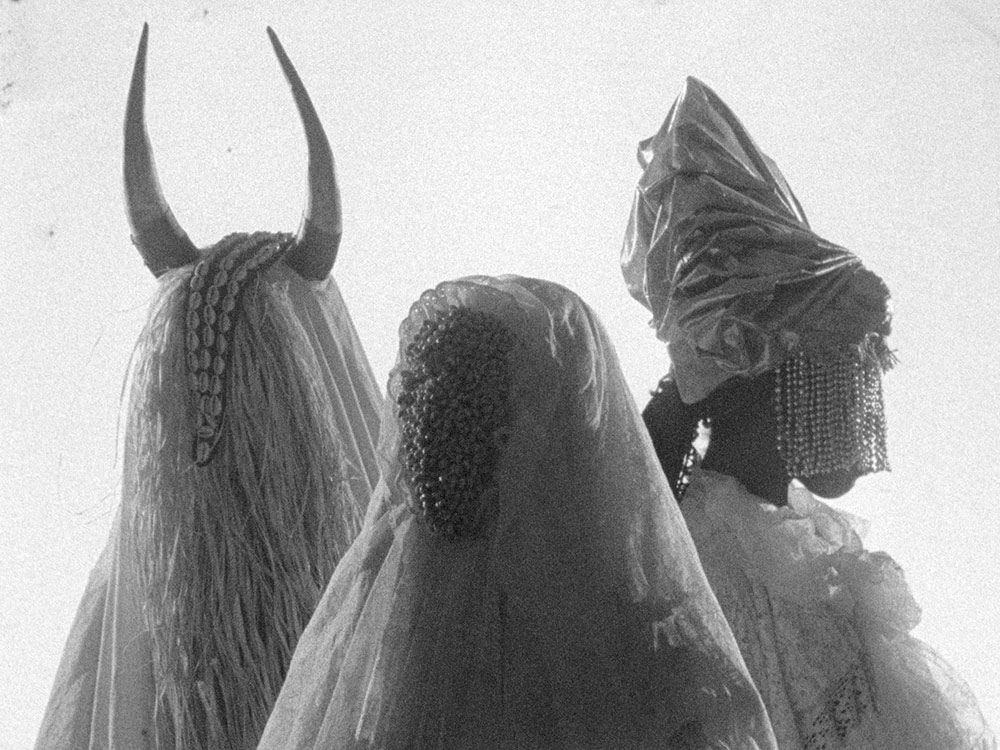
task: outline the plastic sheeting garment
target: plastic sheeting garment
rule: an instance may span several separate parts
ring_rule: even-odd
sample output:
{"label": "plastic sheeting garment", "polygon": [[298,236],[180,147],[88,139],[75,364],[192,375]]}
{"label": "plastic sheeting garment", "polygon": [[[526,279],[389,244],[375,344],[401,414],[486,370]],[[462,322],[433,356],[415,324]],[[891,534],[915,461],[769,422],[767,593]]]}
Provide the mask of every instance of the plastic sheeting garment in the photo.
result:
{"label": "plastic sheeting garment", "polygon": [[[223,449],[210,467],[193,469],[190,426],[170,429],[172,419],[189,426],[193,412],[184,368],[183,303],[190,267],[166,273],[134,360],[132,400],[128,418],[122,499],[107,546],[90,578],[67,642],[36,745],[37,750],[135,750],[183,746],[171,738],[172,730],[163,697],[167,687],[157,678],[154,663],[155,644],[148,621],[149,593],[142,577],[148,555],[143,528],[154,501],[145,486],[143,451],[149,450],[141,431],[155,421],[165,450],[175,455],[180,474],[215,471],[217,479],[232,468],[232,428],[224,438]],[[264,581],[258,589],[269,590],[302,589],[305,601],[295,603],[306,610],[301,623],[279,622],[284,612],[273,602],[273,628],[288,630],[284,665],[337,560],[357,533],[378,474],[375,447],[382,399],[350,317],[334,280],[309,283],[280,263],[262,276],[241,326],[254,330],[287,362],[281,373],[299,372],[294,381],[280,380],[288,390],[297,392],[312,414],[288,414],[287,403],[277,408],[253,392],[237,393],[228,420],[238,420],[252,411],[258,435],[273,432],[283,437],[295,433],[304,415],[327,440],[319,447],[334,450],[334,471],[321,478],[304,480],[300,497],[269,497],[263,488],[260,503],[293,520],[289,526],[308,538],[321,536],[327,527],[326,541],[318,540],[311,570],[246,568],[224,572],[244,581],[254,576],[275,576],[275,586]],[[237,380],[243,367],[248,383],[259,383],[265,364],[254,360],[253,342],[241,344],[241,327],[237,326],[230,365]],[[266,442],[254,462],[262,485],[281,486],[282,478],[268,477],[268,465],[278,447]],[[164,382],[145,390],[135,384],[160,359]],[[232,540],[208,539],[206,549],[239,548],[245,540],[237,533]],[[240,676],[221,674],[219,690],[243,690]],[[306,449],[289,445],[287,459],[308,462]],[[219,611],[219,627],[233,627],[238,617]],[[278,691],[278,682],[260,687],[268,704]],[[295,524],[296,516],[308,518],[315,511],[311,530]],[[238,505],[228,511],[249,517],[252,512]],[[297,556],[302,546],[294,537],[289,545]],[[265,706],[256,729],[258,735],[268,713]],[[270,552],[277,557],[281,544],[275,543]],[[195,479],[188,497],[198,494]],[[241,592],[229,588],[233,599]],[[214,746],[228,747],[224,739]]]}
{"label": "plastic sheeting garment", "polygon": [[684,402],[697,403],[732,376],[755,376],[779,366],[789,355],[802,348],[813,358],[838,357],[843,346],[859,348],[885,368],[892,360],[883,340],[890,328],[887,287],[851,252],[820,238],[810,229],[803,210],[776,165],[758,148],[731,110],[710,88],[690,77],[658,133],[640,144],[639,161],[645,170],[639,182],[620,260],[629,292],[652,312],[657,336],[668,343],[673,372]]}
{"label": "plastic sheeting garment", "polygon": [[[605,331],[587,306],[561,286],[529,279],[473,277],[441,285],[423,295],[401,327],[400,361],[391,375],[380,436],[381,479],[360,535],[338,567],[300,643],[260,744],[261,750],[331,748],[478,748],[775,748],[773,736],[759,698],[697,560],[694,548],[658,463]],[[508,434],[489,487],[475,500],[483,521],[477,534],[456,539],[436,533],[411,511],[396,401],[407,349],[424,322],[452,306],[483,312],[501,321],[518,341],[507,357],[512,376]]]}

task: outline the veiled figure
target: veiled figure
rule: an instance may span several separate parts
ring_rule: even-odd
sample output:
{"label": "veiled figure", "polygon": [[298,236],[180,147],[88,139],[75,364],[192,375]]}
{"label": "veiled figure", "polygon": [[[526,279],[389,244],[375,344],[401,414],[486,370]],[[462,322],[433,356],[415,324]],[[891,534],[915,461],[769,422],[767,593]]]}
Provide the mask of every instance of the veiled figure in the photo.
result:
{"label": "veiled figure", "polygon": [[308,96],[272,31],[271,37],[305,125],[310,154],[309,199],[299,234],[232,234],[206,250],[196,249],[174,220],[159,189],[143,118],[147,33],[144,28],[133,76],[125,128],[125,184],[134,242],[160,285],[131,361],[121,500],[107,545],[91,575],[70,633],[36,744],[38,750],[245,749],[256,745],[296,644],[337,563],[358,532],[377,477],[375,450],[382,399],[344,301],[329,272],[337,251],[342,220],[330,148]]}
{"label": "veiled figure", "polygon": [[401,327],[398,361],[390,376],[378,447],[381,477],[362,532],[340,564],[303,636],[259,747],[263,750],[337,748],[420,749],[775,748],[766,715],[705,576],[619,367],[611,341],[593,313],[576,295],[553,283],[517,277],[469,277],[430,289],[414,305]]}
{"label": "veiled figure", "polygon": [[763,699],[781,750],[992,750],[997,744],[968,685],[940,655],[910,634],[921,615],[900,567],[887,553],[864,548],[859,520],[818,500],[843,496],[861,476],[888,468],[882,375],[895,361],[887,340],[892,326],[888,286],[853,253],[816,235],[777,165],[763,153],[729,107],[706,85],[690,77],[657,134],[639,145],[642,170],[622,253],[622,268],[629,290],[652,314],[652,325],[669,349],[671,366],[643,413],[665,473],[675,490],[705,571]]}

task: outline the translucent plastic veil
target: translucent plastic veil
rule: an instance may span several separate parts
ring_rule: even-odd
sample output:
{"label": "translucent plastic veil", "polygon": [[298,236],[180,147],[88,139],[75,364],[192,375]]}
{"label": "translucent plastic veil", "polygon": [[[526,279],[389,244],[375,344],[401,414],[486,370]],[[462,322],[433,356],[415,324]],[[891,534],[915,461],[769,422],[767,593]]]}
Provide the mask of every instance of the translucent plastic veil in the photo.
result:
{"label": "translucent plastic veil", "polygon": [[[193,400],[185,367],[185,302],[192,266],[166,273],[133,357],[130,404],[127,412],[122,497],[107,546],[91,576],[69,635],[37,741],[38,750],[77,750],[252,746],[261,731],[295,645],[335,565],[358,532],[377,477],[375,447],[382,399],[345,304],[333,279],[310,283],[280,263],[265,271],[242,301],[243,315],[232,335],[225,431],[218,455],[207,467],[194,467],[192,451]],[[193,685],[175,683],[177,670],[158,670],[155,664],[173,658],[182,672],[196,656],[168,653],[177,643],[210,663],[191,666]],[[188,724],[187,739],[172,736],[179,720]],[[176,549],[163,556],[154,549],[173,540]],[[157,602],[163,597],[171,601],[176,614]],[[232,664],[245,671],[234,680]],[[208,742],[189,739],[200,732]],[[163,590],[149,588],[157,579]],[[252,737],[238,744],[232,737]]]}
{"label": "translucent plastic veil", "polygon": [[[300,643],[260,744],[260,749],[348,748],[775,748],[773,735],[762,705],[704,574],[603,327],[581,299],[558,285],[530,279],[472,277],[440,285],[422,296],[401,326],[400,358],[391,375],[380,435],[380,481],[360,535],[339,565]],[[418,518],[404,464],[398,401],[406,351],[425,322],[457,307],[486,313],[514,334],[515,344],[507,356],[511,379],[506,437],[489,486],[477,499],[478,533],[450,538]]]}

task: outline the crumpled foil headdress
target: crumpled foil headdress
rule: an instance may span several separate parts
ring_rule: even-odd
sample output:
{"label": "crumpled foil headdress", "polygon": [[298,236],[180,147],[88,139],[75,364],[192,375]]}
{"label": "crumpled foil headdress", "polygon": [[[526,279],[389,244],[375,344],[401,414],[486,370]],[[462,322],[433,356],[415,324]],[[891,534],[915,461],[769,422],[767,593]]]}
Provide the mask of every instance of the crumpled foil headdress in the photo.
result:
{"label": "crumpled foil headdress", "polygon": [[678,387],[685,403],[698,402],[731,376],[753,376],[776,368],[800,348],[818,358],[837,358],[845,347],[859,348],[887,369],[892,359],[884,338],[890,333],[889,291],[883,282],[852,253],[819,237],[810,228],[801,207],[775,164],[761,152],[731,110],[710,88],[690,77],[656,136],[640,143],[639,159],[645,170],[639,182],[622,252],[622,270],[631,295],[653,312],[652,326],[668,346]]}
{"label": "crumpled foil headdress", "polygon": [[[860,403],[836,406],[850,411],[850,418],[870,422],[869,431],[884,431],[879,377],[894,361],[887,344],[891,317],[888,287],[852,253],[819,237],[810,229],[803,210],[776,165],[760,151],[736,116],[709,87],[690,77],[656,136],[640,143],[638,158],[643,168],[623,245],[621,265],[630,293],[653,313],[651,324],[668,346],[674,379],[685,403],[701,401],[727,380],[777,370],[781,381],[799,383],[796,393],[790,387],[777,399],[778,418],[786,423],[779,437],[787,446],[805,443],[806,413],[832,409],[815,379],[827,378],[826,392],[841,391],[857,369],[867,381]],[[830,453],[832,444],[850,440],[833,434],[808,438],[818,450]],[[884,438],[880,449],[876,447],[866,470],[884,468]],[[816,466],[790,468],[793,477],[816,471]],[[815,382],[809,390],[803,385],[808,378]]]}

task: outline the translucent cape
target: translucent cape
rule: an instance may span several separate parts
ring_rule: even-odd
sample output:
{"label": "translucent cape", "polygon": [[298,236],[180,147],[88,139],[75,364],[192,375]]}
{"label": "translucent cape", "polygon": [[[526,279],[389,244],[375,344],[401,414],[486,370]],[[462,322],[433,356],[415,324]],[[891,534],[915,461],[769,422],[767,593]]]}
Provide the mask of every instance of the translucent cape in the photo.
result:
{"label": "translucent cape", "polygon": [[[602,325],[580,299],[562,287],[533,279],[472,277],[441,285],[420,297],[401,327],[400,358],[390,377],[380,437],[381,478],[361,534],[343,558],[300,642],[260,744],[260,750],[330,748],[428,749],[463,748],[774,748],[773,735],[759,698],[703,572]],[[409,490],[401,468],[401,434],[396,403],[405,351],[423,322],[451,306],[482,310],[501,320],[518,341],[508,358],[513,379],[509,436],[489,488],[478,498],[485,521],[477,537],[452,539],[436,534],[409,510]]]}
{"label": "translucent cape", "polygon": [[704,83],[690,77],[657,134],[639,145],[639,161],[643,168],[621,253],[621,266],[630,294],[654,314],[651,323],[660,339],[667,342],[677,386],[685,403],[697,403],[734,375],[752,377],[778,367],[791,354],[803,348],[813,358],[839,357],[846,346],[856,348],[887,370],[893,360],[884,339],[890,332],[889,291],[881,279],[863,267],[857,255],[816,235],[778,167],[759,148],[728,106]]}
{"label": "translucent cape", "polygon": [[[360,528],[377,476],[376,449],[378,418],[383,401],[346,306],[334,281],[307,282],[280,263],[268,270],[244,302],[244,317],[235,328],[230,366],[238,386],[230,389],[230,411],[221,452],[208,468],[194,468],[191,455],[193,410],[184,362],[184,326],[182,324],[190,266],[162,276],[160,290],[133,358],[131,399],[127,416],[122,497],[108,543],[92,573],[68,638],[36,744],[38,750],[170,748],[191,746],[172,734],[179,689],[156,678],[157,642],[150,614],[150,516],[168,527],[167,544],[173,537],[179,547],[212,533],[190,509],[209,514],[216,527],[231,528],[235,533],[200,543],[206,571],[198,585],[205,587],[202,622],[212,622],[211,608],[226,597],[252,612],[248,622],[220,607],[211,632],[197,635],[201,642],[230,643],[232,653],[221,656],[247,663],[246,679],[237,678],[215,663],[198,679],[195,700],[205,702],[210,746],[229,747],[211,703],[221,701],[250,717],[240,730],[254,738],[239,746],[253,746],[280,686],[280,681],[300,633],[336,564]],[[249,471],[257,485],[222,501],[227,477]],[[267,551],[248,549],[252,541],[267,544],[268,534],[288,534],[288,544],[273,541]],[[262,396],[277,389],[287,392],[276,407]],[[274,664],[251,663],[245,655],[264,652]],[[169,513],[186,521],[169,537]],[[167,556],[170,566],[180,566],[183,550]],[[282,467],[296,465],[302,470],[293,477]],[[330,451],[320,467],[315,451]],[[190,640],[191,633],[177,631],[179,642]],[[295,435],[316,445],[294,445]],[[169,581],[182,591],[186,581]],[[236,423],[251,422],[241,433]]]}

